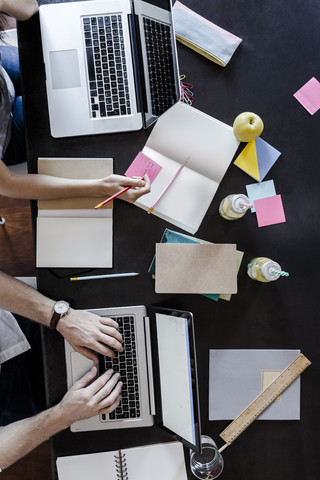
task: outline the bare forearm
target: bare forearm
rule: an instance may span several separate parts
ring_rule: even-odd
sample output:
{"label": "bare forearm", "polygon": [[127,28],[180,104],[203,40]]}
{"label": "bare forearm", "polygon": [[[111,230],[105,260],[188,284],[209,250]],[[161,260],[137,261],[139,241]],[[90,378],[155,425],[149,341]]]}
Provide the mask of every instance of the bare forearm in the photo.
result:
{"label": "bare forearm", "polygon": [[21,458],[30,452],[39,445],[61,430],[67,427],[66,421],[60,413],[59,406],[56,406],[32,417],[16,422],[4,427],[0,428],[0,467],[3,469],[8,467]]}
{"label": "bare forearm", "polygon": [[139,178],[128,178],[124,176],[112,174],[105,178],[91,179],[71,179],[39,174],[28,174],[24,175],[16,174],[6,167],[4,163],[0,159],[0,195],[15,198],[32,199],[36,200],[41,199],[50,199],[67,198],[89,196],[95,197],[100,196],[110,196],[122,190],[127,186],[131,187],[120,198],[133,204],[141,195],[149,193],[151,184],[149,178],[145,175],[143,179]]}
{"label": "bare forearm", "polygon": [[62,178],[46,175],[36,174],[20,175],[12,173],[7,179],[7,181],[2,183],[1,188],[1,194],[5,196],[13,198],[34,199],[51,199],[87,196],[98,196],[103,194],[102,182],[98,180],[79,180]]}
{"label": "bare forearm", "polygon": [[55,302],[22,282],[0,271],[0,308],[1,308],[26,317],[48,326],[51,318]]}
{"label": "bare forearm", "polygon": [[36,13],[38,10],[38,5],[36,0],[0,0],[0,11],[12,16],[19,20],[26,20]]}
{"label": "bare forearm", "polygon": [[65,395],[59,404],[31,418],[16,422],[0,429],[0,468],[6,468],[31,451],[36,447],[58,432],[68,427],[73,423],[78,420],[86,419],[99,414],[108,414],[116,409],[119,405],[121,396],[122,383],[119,379],[121,374],[108,370],[94,381],[98,370],[94,367],[88,373],[75,383]]}
{"label": "bare forearm", "polygon": [[131,203],[135,201],[142,195],[147,194],[150,190],[150,180],[145,176],[144,180],[138,179],[133,179],[118,175],[111,175],[105,178],[84,180],[70,179],[38,174],[20,175],[12,174],[8,169],[4,172],[0,163],[0,194],[13,198],[36,199],[50,199],[67,198],[89,196],[95,197],[100,196],[110,196],[120,191],[125,187],[130,186],[131,188],[123,194],[120,198]]}
{"label": "bare forearm", "polygon": [[[103,319],[99,316],[83,310],[75,310],[71,308],[60,320],[57,326],[57,331],[62,334],[67,341],[72,345],[75,350],[97,363],[98,359],[95,351],[107,356],[113,356],[114,354],[110,347],[119,351],[123,351],[122,342],[122,337],[118,330],[118,323],[111,319]],[[1,272],[0,273],[0,308],[10,311],[28,318],[49,327],[54,309],[55,301],[47,297],[20,281]]]}

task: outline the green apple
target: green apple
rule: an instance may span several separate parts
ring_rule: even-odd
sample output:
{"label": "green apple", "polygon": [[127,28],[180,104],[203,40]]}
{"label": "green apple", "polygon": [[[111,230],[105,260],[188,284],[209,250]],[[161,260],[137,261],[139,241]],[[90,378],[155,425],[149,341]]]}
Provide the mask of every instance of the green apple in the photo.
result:
{"label": "green apple", "polygon": [[256,114],[251,112],[244,112],[239,114],[234,121],[233,126],[233,131],[235,136],[239,141],[244,142],[248,142],[254,140],[260,136],[264,128],[263,120]]}

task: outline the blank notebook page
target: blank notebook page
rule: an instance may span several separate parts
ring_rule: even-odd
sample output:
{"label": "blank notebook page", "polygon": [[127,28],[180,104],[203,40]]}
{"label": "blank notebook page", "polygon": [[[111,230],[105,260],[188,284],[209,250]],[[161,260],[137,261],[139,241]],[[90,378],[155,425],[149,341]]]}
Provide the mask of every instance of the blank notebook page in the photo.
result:
{"label": "blank notebook page", "polygon": [[186,470],[182,443],[175,442],[173,443],[166,443],[128,449],[122,451],[125,455],[126,463],[128,471],[128,480],[187,480]]}
{"label": "blank notebook page", "polygon": [[99,480],[104,480],[110,478],[116,478],[115,467],[115,456],[118,452],[103,452],[94,454],[59,457],[57,460],[57,468],[59,480],[86,480],[90,479]]}

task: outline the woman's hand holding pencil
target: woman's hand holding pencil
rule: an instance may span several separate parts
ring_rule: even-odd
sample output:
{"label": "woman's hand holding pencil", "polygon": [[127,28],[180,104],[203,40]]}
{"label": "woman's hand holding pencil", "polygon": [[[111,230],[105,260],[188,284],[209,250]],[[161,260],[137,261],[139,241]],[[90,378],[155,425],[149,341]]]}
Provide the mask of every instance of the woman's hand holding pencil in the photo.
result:
{"label": "woman's hand holding pencil", "polygon": [[113,194],[103,202],[94,207],[97,209],[114,199],[121,195],[121,199],[126,201],[130,203],[134,203],[138,198],[145,194],[150,192],[151,185],[149,177],[145,174],[142,178],[140,177],[135,177],[131,178],[123,176],[117,175],[110,175],[110,176],[102,180],[106,191],[110,194],[114,190]]}

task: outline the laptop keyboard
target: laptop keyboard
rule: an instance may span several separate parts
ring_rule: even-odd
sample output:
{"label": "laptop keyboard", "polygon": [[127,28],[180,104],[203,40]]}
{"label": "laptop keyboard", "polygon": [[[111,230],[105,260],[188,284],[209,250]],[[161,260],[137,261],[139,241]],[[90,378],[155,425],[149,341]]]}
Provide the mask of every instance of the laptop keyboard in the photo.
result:
{"label": "laptop keyboard", "polygon": [[[116,372],[120,372],[120,379],[123,383],[121,394],[121,402],[115,411],[109,414],[109,420],[113,420],[133,418],[137,418],[141,417],[140,404],[139,386],[136,343],[135,320],[133,316],[110,317],[117,322],[119,326],[119,331],[122,335],[123,339],[123,352],[119,352],[115,351],[115,358],[110,358],[99,355],[99,371],[100,375],[106,370],[111,368]],[[100,415],[102,421],[108,421],[107,415]]]}
{"label": "laptop keyboard", "polygon": [[170,27],[145,17],[143,19],[147,56],[152,109],[152,113],[157,116],[161,115],[165,111],[176,102],[177,98],[174,73],[172,49]]}
{"label": "laptop keyboard", "polygon": [[88,76],[91,107],[91,118],[98,118],[127,115],[131,114],[131,107],[130,103],[126,61],[123,35],[121,15],[105,15],[103,16],[97,16],[83,17],[82,22],[87,61],[88,71]]}

